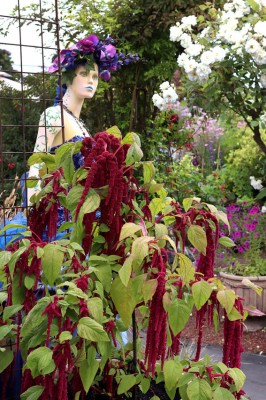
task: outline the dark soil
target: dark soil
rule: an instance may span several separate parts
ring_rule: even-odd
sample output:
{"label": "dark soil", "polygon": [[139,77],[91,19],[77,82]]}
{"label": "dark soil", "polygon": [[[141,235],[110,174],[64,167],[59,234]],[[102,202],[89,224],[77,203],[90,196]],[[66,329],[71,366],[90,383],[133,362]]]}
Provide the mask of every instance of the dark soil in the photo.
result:
{"label": "dark soil", "polygon": [[[265,323],[265,328],[255,332],[244,332],[243,340],[243,344],[244,352],[248,352],[266,355],[266,321]],[[213,326],[208,326],[206,322],[203,331],[203,344],[219,345],[223,345],[223,322],[221,322],[220,327],[218,333],[216,333]],[[195,321],[195,314],[190,319],[182,333],[182,338],[188,339],[189,342],[193,341],[197,342],[197,331]]]}

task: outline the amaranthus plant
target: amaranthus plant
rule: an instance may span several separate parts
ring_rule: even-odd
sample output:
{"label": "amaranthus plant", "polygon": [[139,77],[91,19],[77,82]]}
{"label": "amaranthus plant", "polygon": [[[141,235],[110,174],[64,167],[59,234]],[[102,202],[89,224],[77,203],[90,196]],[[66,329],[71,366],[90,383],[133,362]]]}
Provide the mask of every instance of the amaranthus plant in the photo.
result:
{"label": "amaranthus plant", "polygon": [[265,0],[231,0],[226,2],[221,10],[216,10],[211,2],[201,6],[202,10],[209,10],[209,16],[208,20],[202,15],[185,17],[170,28],[170,40],[180,43],[184,51],[177,57],[178,64],[185,72],[187,78],[185,86],[188,90],[190,100],[194,103],[203,100],[204,104],[216,112],[222,108],[232,110],[243,118],[251,129],[255,141],[262,151],[266,154],[266,146],[261,136],[262,130],[266,128],[265,121],[266,111],[264,98],[266,85],[265,67],[266,63],[266,25],[265,16],[266,4]]}
{"label": "amaranthus plant", "polygon": [[[130,398],[152,390],[155,394],[154,383],[164,382],[169,399],[174,399],[178,388],[183,400],[203,397],[209,399],[227,398],[244,399],[242,387],[246,378],[240,369],[242,348],[243,316],[242,300],[224,286],[213,274],[214,258],[219,236],[219,219],[228,224],[226,215],[210,205],[200,203],[199,199],[185,199],[182,206],[167,194],[160,184],[154,183],[154,168],[150,162],[141,162],[142,153],[138,136],[131,132],[122,139],[119,130],[114,128],[109,132],[97,133],[94,138],[85,138],[82,143],[67,143],[57,149],[55,155],[36,153],[30,159],[30,163],[44,161],[49,173],[43,177],[43,184],[29,215],[29,228],[23,236],[0,254],[1,279],[5,284],[0,296],[2,307],[0,338],[14,341],[16,352],[2,346],[0,369],[4,382],[12,370],[15,354],[20,351],[24,361],[21,399],[60,400],[92,398]],[[220,311],[224,313],[225,320],[223,362],[212,364],[207,356],[200,361],[203,325],[205,321],[218,327]],[[196,307],[198,338],[196,354],[194,360],[182,360],[178,357],[182,332],[191,314]],[[184,253],[187,241],[200,252],[200,257],[196,267]],[[69,222],[64,222],[59,230],[64,236],[56,240],[57,221],[62,212],[69,215]],[[75,170],[72,157],[79,151],[84,155],[84,165]],[[133,341],[124,346],[121,335],[132,325]],[[134,175],[134,170],[141,168],[144,173],[144,186],[140,186]],[[148,330],[144,352],[140,344],[139,333],[142,328]],[[6,398],[4,384],[2,398]]]}

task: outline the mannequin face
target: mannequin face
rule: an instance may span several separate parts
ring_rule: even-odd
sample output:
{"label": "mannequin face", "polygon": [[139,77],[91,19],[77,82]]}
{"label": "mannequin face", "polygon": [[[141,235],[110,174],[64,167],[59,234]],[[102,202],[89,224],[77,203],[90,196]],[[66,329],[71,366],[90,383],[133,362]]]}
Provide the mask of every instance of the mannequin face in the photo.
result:
{"label": "mannequin face", "polygon": [[94,70],[89,70],[84,67],[86,66],[79,66],[75,71],[76,75],[71,84],[67,85],[68,90],[72,91],[75,97],[82,99],[87,98],[89,99],[93,97],[96,91],[98,84],[98,65],[94,63]]}

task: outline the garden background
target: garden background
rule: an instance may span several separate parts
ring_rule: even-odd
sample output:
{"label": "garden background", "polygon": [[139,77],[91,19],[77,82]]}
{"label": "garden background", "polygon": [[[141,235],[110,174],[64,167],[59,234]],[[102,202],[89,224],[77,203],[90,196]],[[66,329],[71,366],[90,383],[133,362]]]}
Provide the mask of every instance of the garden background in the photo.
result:
{"label": "garden background", "polygon": [[[216,262],[217,274],[222,267],[243,275],[266,275],[265,252],[265,203],[266,193],[265,120],[259,119],[265,110],[265,82],[259,83],[251,58],[247,53],[242,64],[238,59],[234,66],[225,64],[209,81],[199,85],[188,79],[187,74],[177,63],[177,59],[184,51],[184,45],[177,40],[170,40],[168,31],[185,17],[193,15],[198,16],[198,25],[193,27],[193,35],[200,34],[207,25],[216,22],[217,11],[226,1],[201,2],[197,1],[144,0],[96,1],[92,2],[75,0],[59,1],[61,19],[60,23],[61,35],[65,47],[93,32],[100,37],[112,36],[121,52],[133,54],[138,53],[140,60],[113,74],[110,82],[100,82],[96,98],[84,106],[82,117],[93,134],[117,124],[123,132],[137,132],[142,140],[143,160],[154,160],[155,178],[158,183],[165,182],[165,189],[181,203],[190,196],[200,197],[203,202],[212,203],[219,209],[227,212],[232,229],[230,236],[237,246],[219,250]],[[24,111],[26,125],[37,125],[45,104],[50,105],[45,99],[54,97],[56,78],[47,77],[44,85],[40,76],[27,74],[24,79],[27,89],[25,93],[33,99]],[[15,176],[20,177],[25,170],[23,156],[10,154],[1,158],[2,180],[6,180],[5,191],[1,193],[1,203],[12,190]],[[13,127],[6,131],[2,141],[2,152],[32,151],[36,135],[36,128],[27,128],[25,143],[13,139],[22,136],[22,132]],[[1,97],[8,96],[15,99],[1,100],[1,123],[20,124],[22,110],[15,91],[1,84]],[[12,70],[12,57],[7,51],[0,49],[0,64],[3,70]],[[53,33],[53,25],[49,22],[52,5],[50,1],[43,1],[46,25],[42,28]],[[266,351],[265,339],[259,349],[255,339],[250,341],[249,351]],[[31,17],[38,19],[38,10],[34,5],[26,8],[25,12]],[[160,93],[169,106],[164,109],[156,101],[155,93]],[[168,82],[177,95],[163,96],[163,91],[168,89],[167,84],[160,86],[163,82]],[[246,1],[256,14],[259,10],[255,1]],[[258,67],[265,80],[265,63]],[[16,197],[16,205],[20,202],[19,190]],[[11,78],[19,80],[19,75],[13,74]],[[264,333],[260,332],[259,340],[263,341]],[[229,234],[226,225],[223,234]]]}

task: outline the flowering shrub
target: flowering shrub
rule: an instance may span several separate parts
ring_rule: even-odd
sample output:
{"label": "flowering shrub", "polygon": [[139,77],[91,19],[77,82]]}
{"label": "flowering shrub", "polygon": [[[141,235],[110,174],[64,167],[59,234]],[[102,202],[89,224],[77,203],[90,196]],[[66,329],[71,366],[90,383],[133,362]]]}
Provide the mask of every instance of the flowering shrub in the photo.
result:
{"label": "flowering shrub", "polygon": [[[88,392],[112,398],[128,398],[136,385],[145,394],[149,388],[152,380],[164,381],[167,394],[173,399],[178,388],[182,398],[197,398],[204,392],[207,399],[227,394],[231,398],[242,399],[245,376],[239,369],[241,362],[243,323],[243,301],[214,277],[214,258],[219,236],[219,220],[227,222],[226,216],[213,206],[200,203],[199,199],[184,199],[183,207],[154,182],[154,168],[150,162],[140,163],[142,153],[138,136],[131,132],[122,139],[119,131],[113,128],[77,143],[67,143],[58,148],[54,155],[34,154],[29,163],[45,162],[50,173],[43,178],[43,185],[29,216],[29,228],[25,235],[0,254],[0,275],[5,284],[1,296],[0,338],[15,342],[16,352],[20,349],[24,362],[22,385],[22,397],[42,400],[53,399],[84,398]],[[217,322],[221,306],[224,310],[225,320],[223,362],[213,366],[206,357],[203,367],[200,357],[204,320]],[[196,355],[193,362],[179,360],[181,333],[189,318],[194,306],[196,308],[198,337]],[[14,357],[12,350],[4,347],[1,351],[0,371],[3,377],[3,382],[7,382]],[[201,253],[196,268],[184,253],[186,240]],[[55,240],[58,216],[62,210],[71,215],[71,221],[65,222],[58,229],[66,235],[60,240]],[[136,319],[141,314],[138,328],[148,327],[144,353],[137,343],[138,333]],[[133,323],[133,344],[123,346],[121,335]],[[84,165],[75,171],[72,155],[80,151],[84,157]],[[144,185],[140,186],[134,175],[134,166],[143,167]],[[175,258],[170,264],[170,255]]]}
{"label": "flowering shrub", "polygon": [[155,93],[152,98],[154,105],[161,111],[157,115],[154,122],[154,133],[160,132],[165,138],[165,145],[162,140],[161,143],[157,141],[157,146],[159,145],[163,147],[168,145],[167,151],[171,156],[168,161],[176,161],[182,158],[184,151],[192,151],[194,155],[193,161],[194,165],[200,165],[202,171],[205,175],[213,169],[216,165],[216,160],[218,156],[218,141],[223,132],[223,130],[216,118],[211,118],[208,114],[198,107],[188,107],[185,101],[179,102],[177,94],[174,85],[170,86],[169,82],[163,82],[160,86],[161,93]]}
{"label": "flowering shrub", "polygon": [[[200,85],[205,93],[208,102],[213,99],[213,110],[221,105],[227,108],[231,108],[244,118],[253,131],[255,140],[260,147],[262,151],[266,153],[266,146],[261,137],[261,129],[265,127],[265,119],[266,111],[263,99],[266,83],[265,67],[266,63],[266,21],[262,20],[266,4],[264,0],[233,0],[225,3],[222,10],[212,10],[210,21],[204,21],[203,15],[197,18],[193,16],[185,17],[170,28],[170,40],[180,43],[184,50],[177,60],[178,64],[185,72],[193,87]],[[203,5],[202,9],[207,9],[208,5]],[[201,31],[196,34],[196,28]]]}
{"label": "flowering shrub", "polygon": [[[266,227],[266,215],[260,210],[259,206],[255,204],[250,206],[246,203],[242,203],[238,204],[231,204],[226,209],[231,229],[230,237],[236,245],[234,250],[228,249],[219,254],[220,259],[225,259],[226,262],[230,262],[231,271],[237,274],[244,275],[265,275],[266,273],[265,259]],[[221,234],[224,235],[228,233],[227,229],[221,230]]]}

